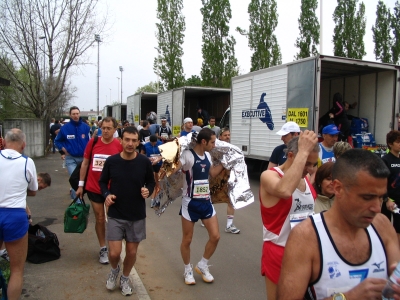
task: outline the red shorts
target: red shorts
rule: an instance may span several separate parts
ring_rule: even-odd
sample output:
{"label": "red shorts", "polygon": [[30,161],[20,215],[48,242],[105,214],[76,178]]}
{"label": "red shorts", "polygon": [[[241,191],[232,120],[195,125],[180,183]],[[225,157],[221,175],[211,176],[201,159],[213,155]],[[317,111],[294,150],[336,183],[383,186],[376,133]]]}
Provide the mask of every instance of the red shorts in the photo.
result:
{"label": "red shorts", "polygon": [[261,272],[262,276],[265,276],[271,281],[275,284],[278,284],[281,268],[284,251],[285,248],[268,241],[265,241],[263,244],[262,256],[261,261]]}

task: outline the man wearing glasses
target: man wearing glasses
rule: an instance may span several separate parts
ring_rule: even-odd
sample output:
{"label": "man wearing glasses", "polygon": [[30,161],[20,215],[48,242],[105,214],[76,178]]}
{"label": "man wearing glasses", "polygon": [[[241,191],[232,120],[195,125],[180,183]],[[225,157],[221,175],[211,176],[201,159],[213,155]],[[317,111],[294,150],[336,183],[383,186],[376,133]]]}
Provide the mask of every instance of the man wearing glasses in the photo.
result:
{"label": "man wearing glasses", "polygon": [[317,135],[312,131],[307,130],[300,133],[299,137],[295,137],[289,141],[286,151],[287,159],[283,165],[264,171],[261,176],[260,181],[260,205],[263,224],[263,241],[264,239],[262,254],[261,272],[265,279],[268,299],[272,300],[276,299],[276,287],[279,279],[283,255],[287,239],[292,228],[308,217],[314,210],[314,202],[316,195],[309,181],[309,175],[317,165],[319,149]]}
{"label": "man wearing glasses", "polygon": [[[96,143],[93,138],[89,142],[84,153],[84,157],[81,168],[79,186],[76,195],[81,198],[83,195],[83,189],[84,185],[92,205],[96,221],[95,226],[96,233],[99,243],[100,248],[99,257],[99,262],[102,264],[109,264],[108,254],[108,250],[105,237],[106,233],[105,228],[105,216],[104,205],[105,199],[102,194],[100,189],[99,182],[100,176],[106,159],[110,156],[122,152],[122,146],[118,138],[114,138],[114,134],[117,128],[117,123],[115,119],[111,117],[106,117],[101,123],[101,134]],[[85,185],[85,182],[86,173],[87,175],[87,181]]]}
{"label": "man wearing glasses", "polygon": [[293,122],[286,122],[282,127],[276,134],[281,136],[281,140],[283,141],[283,144],[276,147],[273,151],[271,155],[267,169],[273,168],[283,164],[286,160],[286,152],[284,151],[286,148],[288,143],[293,137],[298,136],[300,132],[300,128],[297,123]]}

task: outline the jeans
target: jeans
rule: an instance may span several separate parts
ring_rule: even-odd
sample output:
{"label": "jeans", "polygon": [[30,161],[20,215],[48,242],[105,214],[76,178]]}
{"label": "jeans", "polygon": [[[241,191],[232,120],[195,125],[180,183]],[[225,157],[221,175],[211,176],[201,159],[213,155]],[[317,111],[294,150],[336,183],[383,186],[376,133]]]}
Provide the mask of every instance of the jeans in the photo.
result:
{"label": "jeans", "polygon": [[[71,175],[75,169],[78,164],[83,161],[83,157],[75,157],[70,155],[66,155],[65,158],[65,164],[67,168],[68,174]],[[71,188],[71,199],[75,199],[76,195],[76,191]]]}

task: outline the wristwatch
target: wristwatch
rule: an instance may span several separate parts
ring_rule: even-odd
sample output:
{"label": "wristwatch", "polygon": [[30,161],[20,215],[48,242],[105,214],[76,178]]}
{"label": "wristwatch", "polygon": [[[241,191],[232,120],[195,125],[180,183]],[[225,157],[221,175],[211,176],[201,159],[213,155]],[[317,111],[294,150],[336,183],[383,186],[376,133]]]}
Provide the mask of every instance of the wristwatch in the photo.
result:
{"label": "wristwatch", "polygon": [[335,293],[332,298],[332,300],[346,300],[346,298],[344,294],[342,293]]}

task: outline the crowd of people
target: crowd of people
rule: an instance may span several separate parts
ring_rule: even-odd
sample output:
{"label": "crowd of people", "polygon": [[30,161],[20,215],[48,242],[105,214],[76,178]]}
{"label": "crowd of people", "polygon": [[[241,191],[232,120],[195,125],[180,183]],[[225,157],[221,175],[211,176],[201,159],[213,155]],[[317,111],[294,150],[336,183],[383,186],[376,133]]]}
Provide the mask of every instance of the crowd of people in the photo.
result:
{"label": "crowd of people", "polygon": [[[400,259],[400,217],[396,210],[400,202],[400,131],[391,130],[386,137],[389,152],[382,158],[367,150],[353,148],[345,141],[338,141],[341,131],[334,123],[321,128],[322,141],[318,141],[317,133],[307,130],[302,131],[295,122],[286,122],[278,132],[283,144],[275,148],[271,156],[268,168],[260,176],[260,209],[263,227],[263,243],[260,274],[264,276],[268,300],[279,299],[379,299],[389,276]],[[118,279],[122,295],[131,295],[134,291],[128,275],[136,262],[139,244],[146,238],[146,199],[150,199],[150,207],[157,208],[161,205],[155,200],[159,189],[159,173],[163,165],[159,147],[172,139],[172,131],[164,117],[158,126],[153,119],[145,120],[136,127],[126,121],[119,125],[113,117],[106,117],[97,125],[90,126],[81,119],[79,107],[70,108],[70,121],[62,126],[55,119],[50,128],[54,145],[64,156],[69,175],[81,163],[79,186],[77,190],[71,190],[71,199],[81,198],[85,190],[92,205],[95,218],[95,230],[99,245],[99,263],[112,266],[105,285],[108,290],[115,290]],[[210,283],[215,280],[209,269],[209,262],[217,247],[220,237],[217,217],[210,191],[210,181],[222,172],[229,172],[220,164],[213,164],[210,153],[218,139],[230,144],[230,128],[218,128],[215,117],[198,108],[199,120],[184,118],[180,138],[196,132],[196,143],[192,149],[183,151],[173,172],[183,172],[182,202],[180,211],[182,231],[181,249],[184,283],[191,286],[196,283],[194,272],[198,273],[204,282]],[[8,287],[8,299],[19,299],[23,282],[23,270],[27,248],[27,233],[30,212],[26,202],[26,196],[34,196],[37,191],[51,185],[51,179],[47,173],[37,173],[33,160],[22,155],[27,140],[20,129],[11,129],[5,136],[4,148],[0,153],[0,172],[8,171],[10,175],[0,182],[0,255],[7,254],[10,262],[11,275]],[[200,221],[209,234],[202,257],[193,268],[190,249],[196,221]],[[234,207],[228,202],[226,232],[236,234],[241,231],[233,224]],[[124,239],[126,255],[121,267],[119,263]],[[393,286],[394,293],[400,297],[400,286]]]}

